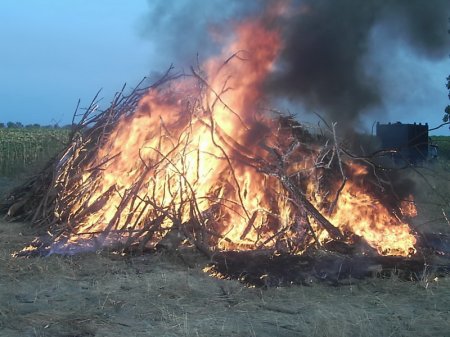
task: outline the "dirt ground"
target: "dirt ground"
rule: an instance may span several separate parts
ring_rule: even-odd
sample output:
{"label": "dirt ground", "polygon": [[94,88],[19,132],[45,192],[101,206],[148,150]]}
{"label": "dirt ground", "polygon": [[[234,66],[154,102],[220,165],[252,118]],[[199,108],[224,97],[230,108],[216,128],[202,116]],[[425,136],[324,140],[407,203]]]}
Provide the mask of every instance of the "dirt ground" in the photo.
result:
{"label": "dirt ground", "polygon": [[346,336],[448,336],[450,329],[450,279],[429,280],[425,277],[422,282],[406,282],[395,279],[371,279],[344,286],[333,287],[322,284],[265,289],[248,288],[236,281],[214,279],[201,271],[207,261],[199,255],[191,255],[188,262],[174,255],[146,255],[138,257],[124,257],[112,253],[90,254],[69,257],[53,256],[42,258],[15,258],[10,255],[33,238],[33,233],[28,224],[0,221],[0,336],[56,336],[60,337],[121,336]]}

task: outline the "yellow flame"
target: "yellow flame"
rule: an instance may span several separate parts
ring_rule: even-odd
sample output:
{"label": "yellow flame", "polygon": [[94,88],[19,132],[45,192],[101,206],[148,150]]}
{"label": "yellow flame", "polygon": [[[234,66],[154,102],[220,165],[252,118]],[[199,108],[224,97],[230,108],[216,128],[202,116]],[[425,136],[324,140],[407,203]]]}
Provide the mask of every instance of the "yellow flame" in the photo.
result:
{"label": "yellow flame", "polygon": [[[81,195],[78,203],[72,206],[71,215],[82,222],[69,223],[74,229],[68,244],[78,241],[82,234],[102,232],[111,226],[119,230],[139,231],[163,213],[180,215],[176,220],[167,216],[161,226],[163,230],[155,234],[154,243],[161,239],[175,222],[183,223],[190,220],[193,210],[208,224],[212,241],[221,249],[254,249],[260,247],[273,247],[281,236],[293,241],[301,239],[304,227],[286,191],[278,180],[245,163],[241,156],[267,158],[268,154],[259,143],[277,144],[276,124],[258,111],[258,104],[263,100],[262,83],[272,70],[281,46],[278,32],[267,29],[260,19],[239,24],[236,29],[236,38],[218,57],[208,60],[204,66],[207,82],[198,74],[197,78],[184,78],[163,89],[152,89],[142,98],[135,113],[120,120],[107,141],[99,150],[97,156],[86,168],[86,172],[81,178],[82,182],[90,181],[93,187],[89,194]],[[318,209],[326,214],[329,220],[343,231],[350,231],[364,238],[382,254],[408,255],[415,242],[408,225],[403,223],[359,184],[367,173],[363,166],[354,166],[348,181],[342,190],[333,211],[329,214],[319,194],[315,194],[315,182],[308,183],[308,197]],[[312,167],[317,153],[312,150],[304,151],[298,149],[301,160],[294,161],[287,171],[294,172]],[[328,240],[327,233],[316,226],[317,234],[322,241]],[[224,65],[223,60],[233,53],[237,54]],[[124,209],[119,219],[115,219],[119,207]],[[129,194],[138,195],[137,200],[126,199]],[[82,217],[75,217],[86,209],[91,210]],[[96,170],[106,158],[114,158]],[[202,96],[206,85],[208,94]]]}

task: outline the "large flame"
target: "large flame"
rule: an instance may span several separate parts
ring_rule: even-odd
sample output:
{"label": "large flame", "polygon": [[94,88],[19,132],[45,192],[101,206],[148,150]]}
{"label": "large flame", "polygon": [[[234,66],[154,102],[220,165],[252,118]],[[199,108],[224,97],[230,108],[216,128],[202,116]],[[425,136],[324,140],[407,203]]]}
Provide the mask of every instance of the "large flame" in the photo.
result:
{"label": "large flame", "polygon": [[[122,118],[91,161],[87,164],[78,186],[90,181],[91,191],[81,194],[78,201],[71,206],[68,224],[72,229],[67,246],[97,233],[120,232],[123,240],[127,240],[127,231],[145,234],[158,219],[165,219],[148,244],[154,244],[164,236],[172,226],[178,226],[189,221],[194,214],[206,224],[210,242],[220,249],[278,248],[281,236],[288,245],[304,238],[306,229],[286,190],[280,181],[260,169],[255,163],[271,156],[269,149],[283,147],[287,140],[278,130],[279,126],[269,115],[261,112],[264,99],[262,85],[272,70],[282,45],[278,31],[268,28],[267,17],[238,24],[235,30],[235,37],[220,55],[207,61],[198,71],[193,70],[193,75],[173,82],[162,89],[151,89],[139,103],[137,111]],[[308,199],[336,226],[344,232],[351,232],[366,239],[369,244],[384,254],[407,255],[416,242],[409,227],[378,201],[364,186],[365,169],[356,165],[347,169],[349,179],[342,189],[333,210],[327,214],[324,197],[316,192],[316,184],[312,179],[307,185]],[[296,153],[297,159],[285,170],[298,172],[313,167],[319,151],[312,146],[307,149],[297,148]],[[328,240],[327,234],[311,220],[320,240]],[[118,215],[118,208],[125,210]]]}

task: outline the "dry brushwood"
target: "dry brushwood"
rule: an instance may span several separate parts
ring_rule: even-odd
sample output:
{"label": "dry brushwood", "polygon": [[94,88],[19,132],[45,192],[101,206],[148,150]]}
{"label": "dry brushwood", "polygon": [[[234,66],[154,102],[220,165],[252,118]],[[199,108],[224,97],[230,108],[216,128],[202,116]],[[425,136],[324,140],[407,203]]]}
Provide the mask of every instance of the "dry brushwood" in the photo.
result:
{"label": "dry brushwood", "polygon": [[[14,190],[2,204],[0,209],[12,220],[31,220],[34,226],[51,231],[53,240],[57,238],[62,242],[71,235],[78,235],[81,239],[95,236],[95,245],[101,247],[109,237],[127,236],[127,240],[117,243],[120,249],[131,251],[143,251],[147,243],[159,237],[159,247],[176,246],[185,238],[209,257],[214,249],[210,244],[219,240],[228,240],[214,230],[212,225],[216,220],[216,210],[201,211],[194,190],[185,176],[184,168],[180,169],[171,162],[170,154],[160,153],[158,149],[151,149],[159,154],[161,161],[150,167],[141,157],[144,170],[140,180],[123,193],[115,215],[104,230],[97,232],[93,229],[75,233],[71,230],[83,217],[100,209],[108,202],[111,195],[118,192],[113,186],[88,205],[86,202],[74,213],[68,213],[74,203],[79,202],[79,195],[87,194],[95,188],[95,178],[103,166],[120,154],[114,154],[105,158],[96,166],[82,172],[83,167],[97,155],[97,151],[105,142],[119,120],[133,114],[141,98],[152,88],[157,88],[181,75],[171,75],[170,70],[156,83],[147,87],[139,85],[128,95],[124,95],[124,87],[115,97],[109,108],[103,111],[99,110],[98,93],[94,98],[88,108],[80,115],[78,106],[75,112],[70,142],[66,149],[52,160],[45,169],[27,183]],[[292,204],[301,210],[304,218],[298,220],[307,225],[313,219],[338,240],[343,235],[307,199],[302,191],[285,172],[285,162],[290,153],[280,154],[277,150],[266,147],[275,163],[270,163],[265,159],[252,157],[238,144],[224,134],[210,113],[210,125],[211,139],[227,161],[242,208],[248,218],[248,224],[241,236],[244,239],[255,221],[256,213],[252,215],[248,213],[241,198],[242,191],[234,172],[233,160],[219,143],[225,143],[238,150],[235,155],[240,156],[239,160],[280,181],[289,193]],[[144,181],[146,171],[153,170],[158,164],[161,170],[170,167],[185,183],[185,190],[178,195],[173,195],[173,201],[166,207],[162,207],[151,191],[144,198],[137,193]],[[287,134],[298,133],[310,140],[315,139],[305,131],[291,117],[279,117],[280,128],[285,128]],[[130,225],[131,216],[123,223],[119,223],[125,207],[142,212]],[[263,247],[271,240],[281,240],[288,228],[282,228],[268,240],[255,242],[256,247]],[[174,151],[184,152],[189,141],[182,139],[175,139]],[[309,234],[304,236],[302,246],[306,246],[311,237],[318,243],[313,229],[309,224],[308,229]],[[212,90],[205,79],[192,69],[193,74],[207,89]],[[215,93],[216,97],[206,109],[211,111],[217,103],[222,103],[219,93]],[[161,226],[168,219],[173,225],[173,229],[167,233]],[[188,208],[191,219],[187,222],[182,221],[182,213]],[[89,175],[81,185],[76,178],[83,174]],[[218,200],[216,208],[227,204],[227,200]],[[169,136],[171,130],[164,130]]]}
{"label": "dry brushwood", "polygon": [[[98,156],[99,150],[108,140],[112,132],[121,120],[134,115],[141,100],[150,90],[160,90],[182,75],[172,75],[170,68],[161,79],[152,85],[146,86],[144,81],[128,95],[124,93],[125,87],[116,95],[111,104],[105,111],[99,111],[98,94],[83,113],[75,112],[70,142],[67,147],[50,162],[45,169],[31,180],[13,191],[7,199],[0,204],[0,210],[13,220],[30,220],[36,226],[50,232],[51,236],[36,243],[42,253],[65,252],[63,247],[72,237],[96,250],[108,246],[128,252],[142,252],[148,247],[174,250],[185,240],[209,257],[217,256],[218,242],[230,240],[217,230],[220,219],[220,210],[231,205],[240,207],[247,224],[240,235],[241,240],[245,240],[251,230],[257,233],[253,249],[287,253],[299,253],[312,245],[321,246],[316,230],[325,230],[334,241],[346,241],[350,234],[344,233],[327,219],[334,209],[349,178],[348,171],[352,161],[362,159],[353,157],[339,142],[335,123],[328,127],[328,136],[313,135],[290,116],[278,116],[273,118],[273,124],[278,126],[277,144],[254,144],[266,154],[256,155],[227,135],[216,122],[212,112],[216,105],[224,105],[231,115],[240,116],[223,102],[221,95],[229,89],[225,83],[221,92],[214,92],[206,80],[193,68],[190,77],[198,81],[199,96],[187,101],[187,119],[191,121],[195,115],[207,116],[203,121],[209,131],[211,140],[222,160],[226,163],[231,186],[236,192],[237,202],[209,195],[211,207],[205,211],[199,206],[201,201],[191,181],[187,177],[188,166],[185,162],[191,139],[188,131],[192,126],[189,122],[184,133],[176,138],[161,119],[161,133],[173,146],[171,152],[163,152],[158,146],[144,148],[157,155],[158,161],[149,163],[141,154],[142,149],[138,149],[140,158],[140,176],[124,191],[113,185],[93,200],[84,197],[97,188],[97,177],[108,163],[121,154],[111,153],[96,161],[96,166],[88,166]],[[272,235],[264,237],[262,230],[255,227],[256,211],[248,211],[243,201],[244,188],[236,177],[235,162],[251,168],[284,189],[286,202],[295,210],[296,217],[290,225],[282,225],[276,214],[269,214],[275,228]],[[83,231],[73,230],[90,214],[98,212],[110,201],[112,195],[119,197],[114,213],[104,228],[100,231],[93,226],[83,227]],[[176,189],[168,182],[164,187],[166,203],[162,204],[156,195],[155,187],[144,194],[140,193],[151,172],[169,172],[165,179],[178,181],[180,185]],[[322,211],[310,201],[305,184],[307,179],[315,181],[316,194],[324,196]],[[294,164],[302,161],[304,157],[316,159],[311,165],[293,171]],[[375,187],[382,185],[374,166],[366,164],[375,173],[367,177]],[[199,103],[207,94],[212,97],[205,106]],[[340,184],[332,183],[337,175],[342,179]],[[174,163],[174,155],[181,162],[181,166]],[[240,119],[243,128],[248,129],[244,122]],[[171,223],[171,229],[167,230],[167,223]]]}
{"label": "dry brushwood", "polygon": [[[402,278],[419,279],[422,273],[432,267],[434,272],[445,273],[449,272],[448,263],[431,265],[425,254],[436,253],[448,258],[450,254],[449,239],[426,235],[419,238],[420,253],[411,259],[383,256],[354,234],[344,232],[328,220],[335,210],[342,192],[351,181],[351,166],[355,161],[363,164],[369,173],[365,178],[379,200],[388,205],[398,213],[398,196],[384,191],[393,189],[383,167],[379,167],[371,156],[356,156],[340,142],[334,122],[317,134],[310,133],[291,116],[276,115],[271,122],[278,128],[276,142],[255,144],[259,150],[257,155],[226,134],[216,122],[212,112],[217,105],[222,105],[240,121],[242,128],[249,129],[243,120],[221,98],[228,88],[225,82],[221,92],[215,92],[200,72],[192,69],[191,77],[198,82],[198,96],[188,100],[186,111],[188,123],[182,136],[174,136],[162,119],[160,125],[160,137],[171,142],[172,150],[164,152],[159,146],[144,148],[156,155],[157,161],[148,162],[139,148],[139,176],[124,190],[113,184],[94,199],[87,198],[98,186],[98,177],[107,165],[118,157],[121,153],[110,153],[99,159],[99,150],[105,145],[120,121],[134,115],[139,103],[149,90],[162,90],[174,80],[184,75],[172,75],[170,69],[153,85],[145,85],[146,79],[129,94],[125,94],[125,87],[115,96],[110,106],[104,111],[99,110],[98,93],[84,112],[75,111],[70,142],[38,175],[14,190],[0,205],[0,212],[11,220],[27,220],[47,234],[32,243],[34,250],[25,250],[17,255],[44,255],[52,253],[70,254],[80,252],[75,245],[65,245],[70,239],[93,251],[107,247],[130,253],[141,253],[149,249],[175,251],[186,241],[210,259],[212,272],[225,277],[239,278],[246,283],[258,286],[277,286],[295,283],[306,284],[315,279],[336,284],[347,278],[361,278],[378,273],[384,275],[403,269]],[[228,183],[238,196],[237,200],[228,200],[215,195],[199,196],[192,181],[187,176],[186,154],[191,143],[189,131],[195,115],[207,116],[201,121],[206,127],[218,156],[227,166]],[[267,185],[280,186],[284,192],[282,196],[294,211],[295,216],[288,225],[282,225],[278,214],[265,210],[272,227],[269,237],[255,225],[259,210],[247,210],[243,198],[246,192],[236,175],[236,163],[250,168],[271,182]],[[252,231],[257,233],[250,251],[224,251],[219,249],[219,242],[234,243],[220,231],[221,210],[237,206],[242,210],[245,225],[240,234],[240,240],[246,240]],[[112,217],[100,231],[94,225],[84,226],[82,231],[75,229],[88,216],[99,212],[110,202],[112,196],[117,196]],[[164,178],[165,204],[157,197],[156,184],[142,195],[142,186],[150,186],[147,179],[154,172],[168,172]],[[312,200],[306,181],[313,181],[314,193],[322,200],[319,208]],[[317,231],[327,232],[330,241],[321,244]],[[205,210],[201,207],[202,198],[208,198],[210,207]],[[200,150],[197,150],[197,181],[199,176]],[[206,96],[211,97],[205,106],[199,103]],[[303,164],[304,158],[310,158],[310,162]],[[178,181],[176,187],[169,181]]]}
{"label": "dry brushwood", "polygon": [[[73,117],[72,122],[72,128],[67,147],[50,160],[44,169],[24,184],[12,190],[9,194],[0,204],[0,213],[7,214],[9,220],[31,220],[34,225],[46,227],[56,222],[54,211],[57,196],[67,189],[68,178],[81,174],[79,170],[83,163],[96,155],[96,151],[105,140],[120,118],[132,114],[135,110],[140,100],[150,88],[161,85],[180,76],[171,74],[172,66],[157,82],[149,86],[144,86],[148,79],[144,78],[130,94],[125,95],[125,86],[115,96],[109,108],[103,111],[99,110],[99,91],[84,112],[79,112],[79,101]],[[101,167],[91,168],[92,174]],[[82,192],[87,186],[81,186],[78,192]],[[105,159],[104,164],[113,157]]]}

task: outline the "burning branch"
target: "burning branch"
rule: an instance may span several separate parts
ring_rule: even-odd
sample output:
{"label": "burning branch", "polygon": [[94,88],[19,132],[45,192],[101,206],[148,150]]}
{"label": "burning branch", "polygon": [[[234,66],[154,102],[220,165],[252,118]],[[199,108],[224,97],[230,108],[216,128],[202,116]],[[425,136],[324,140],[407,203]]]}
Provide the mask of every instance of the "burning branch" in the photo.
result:
{"label": "burning branch", "polygon": [[[117,94],[109,108],[99,113],[96,96],[81,118],[68,147],[43,173],[45,184],[35,183],[36,189],[29,190],[9,208],[12,214],[20,214],[20,209],[30,206],[23,214],[32,217],[35,223],[48,229],[53,238],[46,248],[50,252],[75,251],[74,247],[96,249],[107,246],[126,251],[143,251],[148,248],[177,249],[184,241],[194,246],[209,257],[222,250],[268,250],[273,252],[294,253],[304,252],[312,243],[319,247],[330,241],[352,242],[356,236],[371,238],[369,244],[382,251],[406,255],[415,242],[408,227],[381,205],[367,216],[369,220],[361,221],[355,214],[363,214],[377,202],[373,193],[365,189],[362,177],[368,175],[366,166],[357,165],[339,143],[335,124],[331,124],[329,137],[313,135],[290,117],[282,116],[274,117],[260,112],[256,102],[260,95],[260,76],[264,76],[269,66],[254,70],[259,76],[239,77],[230,73],[241,60],[236,55],[215,67],[210,81],[192,68],[192,76],[173,76],[168,72],[152,86],[134,89],[128,97],[124,95],[124,88]],[[374,225],[380,216],[399,228],[391,241],[386,241],[387,235],[393,228],[379,229]],[[344,212],[348,203],[353,206],[352,212]],[[249,58],[244,67],[253,67]],[[360,201],[354,197],[358,194],[363,195]],[[377,241],[380,236],[388,243],[381,242]]]}

